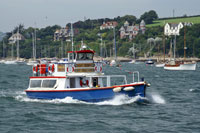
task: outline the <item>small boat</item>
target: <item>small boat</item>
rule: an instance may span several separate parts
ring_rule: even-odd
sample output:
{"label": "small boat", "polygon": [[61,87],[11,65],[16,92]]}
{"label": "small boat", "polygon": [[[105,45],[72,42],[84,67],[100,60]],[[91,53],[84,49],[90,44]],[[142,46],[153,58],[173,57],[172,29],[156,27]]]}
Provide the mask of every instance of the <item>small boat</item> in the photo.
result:
{"label": "small boat", "polygon": [[25,61],[23,60],[17,60],[16,63],[20,65],[26,64],[25,63]]}
{"label": "small boat", "polygon": [[164,63],[158,62],[160,63],[156,63],[155,66],[158,67],[164,67],[165,65],[165,63]]}
{"label": "small boat", "polygon": [[[38,64],[33,67],[33,75],[30,79],[29,87],[25,91],[29,98],[38,99],[62,99],[67,97],[71,97],[78,100],[90,102],[96,102],[111,99],[118,95],[127,95],[130,97],[134,97],[138,96],[142,98],[139,101],[143,99],[146,95],[146,87],[150,85],[143,81],[139,81],[139,72],[133,72],[133,83],[127,83],[127,79],[125,75],[106,75],[102,72],[102,68],[103,64],[101,61],[95,62],[93,58],[95,52],[92,50],[81,50],[79,51],[72,51],[68,52],[68,62],[63,63],[47,64]],[[118,81],[115,85],[112,81],[116,78],[121,78],[124,83],[120,85]],[[136,74],[138,78],[137,81],[134,81],[134,77],[136,77]],[[75,58],[69,58],[73,56]]]}
{"label": "small boat", "polygon": [[127,63],[133,64],[137,61],[133,59],[134,60],[132,60],[129,62]]}
{"label": "small boat", "polygon": [[38,64],[38,61],[34,60],[30,60],[25,64],[33,66],[34,65]]}
{"label": "small boat", "polygon": [[0,64],[3,64],[5,61],[6,60],[0,60]]}
{"label": "small boat", "polygon": [[17,64],[17,61],[15,60],[8,60],[3,63],[5,64]]}
{"label": "small boat", "polygon": [[148,59],[147,61],[144,62],[148,65],[150,65],[154,64],[154,61],[152,59]]}
{"label": "small boat", "polygon": [[180,62],[172,60],[173,61],[168,62],[170,63],[165,64],[164,69],[167,70],[196,70],[196,62]]}
{"label": "small boat", "polygon": [[110,66],[119,67],[121,66],[119,61],[115,60],[111,60],[110,62]]}

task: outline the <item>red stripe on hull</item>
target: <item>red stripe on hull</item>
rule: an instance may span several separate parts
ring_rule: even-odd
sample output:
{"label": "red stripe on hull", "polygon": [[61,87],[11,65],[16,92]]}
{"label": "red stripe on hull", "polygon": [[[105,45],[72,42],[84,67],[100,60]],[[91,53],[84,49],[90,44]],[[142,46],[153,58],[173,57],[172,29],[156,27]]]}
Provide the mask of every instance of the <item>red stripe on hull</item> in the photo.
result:
{"label": "red stripe on hull", "polygon": [[43,76],[39,77],[29,77],[30,79],[35,78],[66,78],[66,76]]}

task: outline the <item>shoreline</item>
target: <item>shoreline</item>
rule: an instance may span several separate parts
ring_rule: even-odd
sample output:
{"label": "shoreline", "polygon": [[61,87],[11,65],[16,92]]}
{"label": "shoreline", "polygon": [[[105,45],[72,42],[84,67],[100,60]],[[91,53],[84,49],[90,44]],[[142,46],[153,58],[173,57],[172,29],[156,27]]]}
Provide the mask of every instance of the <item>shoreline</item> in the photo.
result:
{"label": "shoreline", "polygon": [[[134,60],[142,62],[144,62],[149,59],[151,59],[156,62],[159,60],[159,61],[163,61],[164,60],[163,57],[154,57],[156,56],[148,58],[142,57],[140,57]],[[117,59],[118,61],[123,62],[129,62],[134,59],[127,57],[122,57],[118,56]],[[113,57],[109,57],[105,58],[97,57],[95,55],[94,60],[95,61],[99,61],[103,59],[104,60],[109,61],[114,59]],[[192,57],[190,58],[186,58],[186,61],[193,61],[200,62],[200,58]],[[6,60],[4,61],[12,60],[16,60],[16,58],[12,59],[13,58],[0,58],[0,61]],[[27,59],[23,58],[21,58],[19,60],[28,62],[28,61],[33,59],[31,58]],[[54,58],[38,58],[37,60],[45,59],[50,60]],[[177,61],[182,61],[185,59],[181,57],[182,58],[176,58]],[[164,61],[168,61],[171,59],[168,57],[164,59],[166,60]],[[63,59],[67,59],[65,58],[55,58],[58,60]]]}

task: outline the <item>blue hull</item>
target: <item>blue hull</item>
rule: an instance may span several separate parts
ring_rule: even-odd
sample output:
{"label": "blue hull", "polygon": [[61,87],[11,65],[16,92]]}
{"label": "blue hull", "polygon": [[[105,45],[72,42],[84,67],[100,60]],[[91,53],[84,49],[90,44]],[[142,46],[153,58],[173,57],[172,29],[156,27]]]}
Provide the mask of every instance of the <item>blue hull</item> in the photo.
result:
{"label": "blue hull", "polygon": [[130,91],[124,91],[123,89],[119,92],[113,92],[113,88],[99,89],[89,90],[85,90],[77,91],[76,88],[73,92],[73,90],[67,91],[69,90],[57,91],[28,91],[27,89],[26,93],[29,98],[38,99],[62,99],[67,97],[71,97],[78,100],[90,102],[96,102],[110,99],[114,98],[114,96],[122,94],[128,95],[130,97],[138,96],[145,97],[146,85],[137,85],[139,86],[134,86],[135,89]]}

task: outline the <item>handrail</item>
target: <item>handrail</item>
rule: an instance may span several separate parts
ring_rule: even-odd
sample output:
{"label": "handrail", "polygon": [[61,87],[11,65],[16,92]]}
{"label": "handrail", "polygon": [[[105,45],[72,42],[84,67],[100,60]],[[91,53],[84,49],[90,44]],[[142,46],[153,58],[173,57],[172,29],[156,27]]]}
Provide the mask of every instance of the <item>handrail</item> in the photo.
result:
{"label": "handrail", "polygon": [[92,76],[93,77],[97,77],[106,78],[107,82],[106,82],[108,87],[109,86],[111,85],[111,78],[116,77],[120,77],[124,78],[124,81],[126,85],[127,83],[126,75],[102,75],[96,76],[98,75],[93,76],[95,75],[91,76],[88,75],[84,77],[88,77],[90,79],[89,83],[91,83]]}
{"label": "handrail", "polygon": [[139,71],[134,71],[133,74],[133,84],[135,81],[135,74],[137,74],[138,78],[138,83],[139,81],[139,77],[140,79],[139,75]]}

